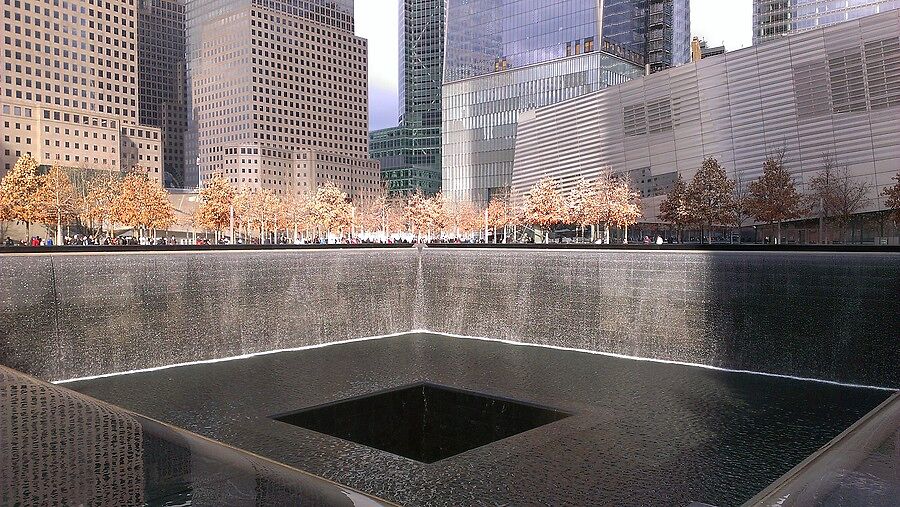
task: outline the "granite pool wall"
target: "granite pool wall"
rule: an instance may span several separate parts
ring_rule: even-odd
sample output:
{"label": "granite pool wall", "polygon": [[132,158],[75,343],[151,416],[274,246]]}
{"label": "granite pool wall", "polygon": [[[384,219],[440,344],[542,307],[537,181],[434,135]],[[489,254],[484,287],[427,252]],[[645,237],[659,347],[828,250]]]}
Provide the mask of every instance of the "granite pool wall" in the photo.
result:
{"label": "granite pool wall", "polygon": [[425,329],[435,332],[584,349],[618,354],[885,387],[900,387],[900,253],[745,251],[580,250],[430,248],[328,250],[10,254],[0,255],[0,363],[45,379],[60,380]]}
{"label": "granite pool wall", "polygon": [[424,254],[421,280],[424,306],[416,315],[416,325],[437,332],[555,346],[866,385],[900,388],[900,254],[851,252],[613,250],[591,251],[541,250],[431,249]]}
{"label": "granite pool wall", "polygon": [[348,250],[299,250],[10,255],[0,255],[0,363],[46,380],[60,380],[241,355],[407,331],[411,330],[416,268],[414,251]]}

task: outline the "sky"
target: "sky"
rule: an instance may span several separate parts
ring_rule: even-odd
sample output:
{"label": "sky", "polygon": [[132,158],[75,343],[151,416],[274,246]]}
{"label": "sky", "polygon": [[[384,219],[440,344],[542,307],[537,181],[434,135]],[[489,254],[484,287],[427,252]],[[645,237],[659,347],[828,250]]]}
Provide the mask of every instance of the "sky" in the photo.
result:
{"label": "sky", "polygon": [[[370,128],[374,130],[397,125],[398,112],[398,18],[399,0],[355,0],[355,21],[357,34],[369,40],[369,72]],[[691,22],[693,35],[706,39],[713,46],[724,45],[728,51],[750,46],[752,39],[752,0],[691,0]]]}

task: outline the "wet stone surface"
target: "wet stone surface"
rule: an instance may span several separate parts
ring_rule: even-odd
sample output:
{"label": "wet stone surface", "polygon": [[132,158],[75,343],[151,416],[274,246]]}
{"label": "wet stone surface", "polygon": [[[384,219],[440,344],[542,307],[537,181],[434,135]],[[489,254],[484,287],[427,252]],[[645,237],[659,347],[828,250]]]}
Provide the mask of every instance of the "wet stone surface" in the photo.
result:
{"label": "wet stone surface", "polygon": [[[599,356],[590,354],[431,335],[412,334],[396,337],[65,384],[70,388],[405,505],[544,504],[686,505],[695,501],[716,505],[736,505],[747,500],[887,398],[890,392]],[[394,389],[425,383],[549,408],[572,415],[451,455],[431,464],[279,420],[274,417]],[[363,421],[391,420],[391,413],[359,414]]]}

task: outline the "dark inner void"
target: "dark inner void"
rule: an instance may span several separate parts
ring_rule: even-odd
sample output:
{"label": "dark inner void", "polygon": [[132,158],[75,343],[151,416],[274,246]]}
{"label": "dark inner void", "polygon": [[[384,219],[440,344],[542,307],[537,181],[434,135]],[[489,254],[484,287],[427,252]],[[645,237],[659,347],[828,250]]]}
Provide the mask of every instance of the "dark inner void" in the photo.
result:
{"label": "dark inner void", "polygon": [[425,463],[433,463],[469,450],[566,418],[569,414],[547,408],[424,383],[313,408],[274,418],[280,421],[368,446]]}

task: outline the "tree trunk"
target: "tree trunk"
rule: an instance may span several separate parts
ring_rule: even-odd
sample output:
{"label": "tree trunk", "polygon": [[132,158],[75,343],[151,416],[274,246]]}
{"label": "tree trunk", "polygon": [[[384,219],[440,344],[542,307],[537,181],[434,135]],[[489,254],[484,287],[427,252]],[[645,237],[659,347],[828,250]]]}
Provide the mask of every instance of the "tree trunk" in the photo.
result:
{"label": "tree trunk", "polygon": [[57,213],[57,217],[56,238],[56,245],[61,247],[62,243],[62,230],[61,217],[60,213]]}
{"label": "tree trunk", "polygon": [[777,223],[776,241],[775,244],[780,245],[781,243],[781,230],[782,222],[779,220]]}

